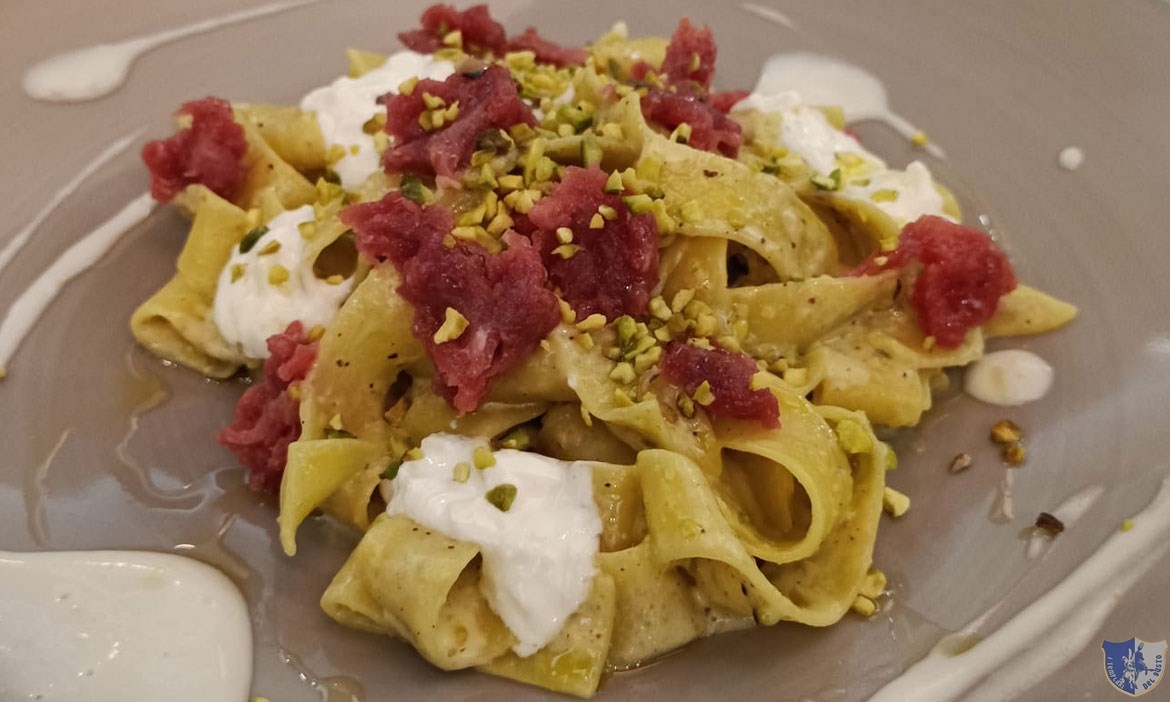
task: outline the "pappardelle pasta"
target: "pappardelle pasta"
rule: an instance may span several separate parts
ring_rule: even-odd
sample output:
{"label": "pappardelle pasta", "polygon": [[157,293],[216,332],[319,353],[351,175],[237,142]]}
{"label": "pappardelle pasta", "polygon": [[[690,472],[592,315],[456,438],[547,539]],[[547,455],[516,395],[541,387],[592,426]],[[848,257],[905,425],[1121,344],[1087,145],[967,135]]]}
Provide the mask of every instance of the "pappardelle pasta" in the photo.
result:
{"label": "pappardelle pasta", "polygon": [[952,369],[978,359],[986,337],[1040,333],[1070,321],[1074,307],[1018,283],[1006,258],[984,233],[961,226],[957,202],[921,162],[896,170],[859,144],[833,106],[805,105],[797,94],[723,93],[711,89],[716,50],[711,33],[683,19],[672,38],[630,39],[621,25],[584,49],[562,48],[531,30],[509,37],[481,5],[465,11],[435,5],[392,57],[352,50],[348,75],[307,95],[299,107],[228,103],[211,97],[182,107],[176,134],[144,148],[154,195],[191,215],[192,225],[172,280],[138,309],[130,322],[137,340],[156,354],[216,379],[264,366],[220,438],[249,469],[253,488],[280,493],[279,540],[292,557],[299,525],[321,512],[364,533],[319,602],[329,616],[347,626],[403,638],[440,669],[470,668],[569,694],[591,697],[606,672],[625,670],[706,635],[785,620],[826,627],[853,609],[867,613],[885,585],[871,558],[894,454],[873,426],[915,426]]}

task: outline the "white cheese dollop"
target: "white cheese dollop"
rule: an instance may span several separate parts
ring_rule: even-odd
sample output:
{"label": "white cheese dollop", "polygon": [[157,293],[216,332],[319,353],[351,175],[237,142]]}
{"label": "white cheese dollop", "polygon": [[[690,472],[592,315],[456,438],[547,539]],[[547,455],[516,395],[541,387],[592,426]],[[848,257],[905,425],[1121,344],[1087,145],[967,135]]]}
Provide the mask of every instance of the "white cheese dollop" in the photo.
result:
{"label": "white cheese dollop", "polygon": [[[750,110],[781,115],[779,141],[791,152],[801,157],[816,174],[826,176],[838,169],[842,170],[841,188],[837,192],[839,197],[866,202],[884,212],[900,224],[915,220],[924,214],[951,218],[943,212],[943,200],[926,165],[918,161],[911,162],[904,171],[889,168],[883,160],[863,147],[858,140],[835,127],[819,109],[805,104],[800,94],[792,90],[773,94],[753,93],[737,104],[732,111]],[[841,167],[841,155],[852,158],[857,164],[853,169]],[[873,197],[880,192],[885,196]]]}
{"label": "white cheese dollop", "polygon": [[[269,336],[283,332],[291,322],[300,320],[307,328],[328,325],[353,288],[353,278],[347,278],[336,285],[316,277],[312,260],[307,259],[307,242],[297,225],[315,221],[313,205],[304,206],[282,213],[267,223],[268,230],[245,254],[237,245],[219,277],[213,307],[214,322],[225,339],[239,346],[248,358],[263,359],[269,357],[266,342]],[[269,276],[278,265],[289,274],[284,282],[273,283]],[[274,242],[280,247],[273,253]]]}
{"label": "white cheese dollop", "polygon": [[1055,371],[1044,359],[1028,351],[1012,349],[988,353],[966,369],[964,386],[966,393],[981,401],[1000,406],[1016,406],[1042,398],[1051,387]]}
{"label": "white cheese dollop", "polygon": [[251,624],[247,606],[236,586],[218,570],[195,560],[171,554],[125,551],[13,553],[0,551],[0,700],[119,702],[131,700],[165,700],[176,702],[237,702],[248,698],[253,660]]}
{"label": "white cheese dollop", "polygon": [[363,130],[363,126],[383,109],[377,102],[378,97],[388,93],[397,93],[398,86],[410,78],[444,80],[454,72],[454,65],[449,61],[437,60],[431,55],[402,50],[390,56],[384,65],[357,78],[342,76],[329,85],[318,88],[307,94],[301,101],[301,109],[315,112],[326,146],[342,146],[347,154],[332,166],[341,179],[342,186],[348,190],[355,189],[380,168],[379,159],[372,136]]}
{"label": "white cheese dollop", "polygon": [[[564,462],[533,453],[510,450],[494,451],[496,465],[482,470],[471,467],[465,483],[455,480],[456,465],[464,461],[473,466],[473,451],[488,442],[447,434],[433,434],[421,442],[422,459],[404,462],[390,485],[387,513],[405,515],[419,524],[457,540],[478,544],[484,561],[481,588],[487,601],[520,642],[512,648],[519,656],[530,656],[549,642],[588,596],[595,572],[594,556],[598,553],[601,524],[592,495],[592,470],[587,462]],[[491,489],[506,483],[516,487],[515,497],[508,511],[501,511],[484,497]]]}

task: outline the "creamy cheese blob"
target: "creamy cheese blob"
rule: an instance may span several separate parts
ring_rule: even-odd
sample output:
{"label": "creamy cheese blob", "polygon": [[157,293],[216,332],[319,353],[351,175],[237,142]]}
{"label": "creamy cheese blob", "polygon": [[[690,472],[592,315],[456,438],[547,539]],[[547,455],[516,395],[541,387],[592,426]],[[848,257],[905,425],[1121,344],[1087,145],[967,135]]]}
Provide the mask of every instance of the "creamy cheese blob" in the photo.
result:
{"label": "creamy cheese blob", "polygon": [[411,78],[444,80],[454,72],[454,66],[450,61],[436,60],[433,56],[409,51],[401,51],[389,57],[384,65],[357,78],[342,76],[329,85],[313,90],[301,100],[301,109],[315,112],[326,146],[342,146],[346,155],[332,166],[347,190],[355,189],[380,168],[379,158],[372,136],[363,127],[383,109],[377,104],[377,98],[388,93],[396,93],[401,84]]}
{"label": "creamy cheese blob", "polygon": [[1040,399],[1047,393],[1053,382],[1054,370],[1044,359],[1033,353],[1023,350],[1013,349],[988,353],[968,367],[965,374],[964,390],[971,396],[986,403],[1002,406],[1016,406]]}
{"label": "creamy cheese blob", "polygon": [[911,162],[904,171],[889,168],[883,160],[863,147],[858,140],[835,127],[820,109],[805,104],[801,95],[792,90],[773,94],[754,92],[736,105],[734,111],[749,110],[780,114],[779,141],[791,152],[801,157],[815,173],[825,177],[836,170],[841,170],[841,186],[837,193],[839,197],[866,202],[884,212],[900,224],[910,222],[924,215],[949,216],[943,212],[943,200],[927,167],[919,161]]}
{"label": "creamy cheese blob", "polygon": [[0,551],[0,698],[15,700],[118,702],[133,700],[166,700],[170,702],[239,702],[248,698],[252,672],[252,635],[248,608],[236,586],[220,571],[192,559],[165,553],[115,551],[14,553]]}
{"label": "creamy cheese blob", "polygon": [[[487,601],[520,642],[512,649],[520,656],[530,656],[549,642],[588,596],[595,572],[601,524],[592,495],[592,471],[586,462],[564,462],[533,453],[510,450],[494,451],[495,466],[475,469],[475,449],[487,450],[487,441],[437,433],[421,441],[422,458],[404,462],[389,487],[388,514],[403,515],[450,538],[478,544],[483,558],[482,591]],[[515,497],[505,511],[489,501],[489,492],[501,493],[513,485]]]}
{"label": "creamy cheese blob", "polygon": [[306,205],[283,213],[268,221],[267,230],[245,253],[236,245],[218,280],[213,307],[214,322],[225,339],[239,346],[246,356],[256,359],[268,358],[266,338],[284,331],[291,322],[300,320],[307,328],[328,325],[353,288],[352,277],[335,284],[318,278],[313,269],[314,261],[307,258],[308,244],[298,225],[315,221],[313,205]]}

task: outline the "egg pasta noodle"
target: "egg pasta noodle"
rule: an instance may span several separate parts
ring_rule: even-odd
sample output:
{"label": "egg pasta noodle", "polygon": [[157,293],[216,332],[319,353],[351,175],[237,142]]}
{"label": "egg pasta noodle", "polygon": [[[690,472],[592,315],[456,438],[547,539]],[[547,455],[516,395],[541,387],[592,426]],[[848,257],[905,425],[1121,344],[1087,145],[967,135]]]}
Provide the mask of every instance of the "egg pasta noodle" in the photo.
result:
{"label": "egg pasta noodle", "polygon": [[[630,76],[669,63],[668,39],[629,39],[621,26],[592,45],[584,63],[558,67],[519,50],[494,56],[538,115],[538,126],[512,130],[502,147],[478,150],[460,180],[376,171],[357,189],[338,186],[331,169],[351,152],[323,131],[314,112],[289,106],[235,104],[231,117],[247,137],[243,180],[231,195],[190,184],[173,202],[193,219],[173,278],[133,314],[131,330],[155,354],[217,379],[263,363],[215,322],[215,299],[245,271],[239,257],[249,245],[279,249],[277,235],[263,232],[280,215],[309,204],[312,220],[299,226],[306,265],[321,276],[353,287],[330,321],[310,331],[316,361],[286,390],[299,411],[299,431],[288,447],[280,482],[279,539],[288,556],[296,555],[296,531],[309,516],[322,512],[364,534],[319,601],[326,614],[345,626],[404,639],[439,669],[471,668],[571,695],[591,696],[608,671],[628,669],[708,634],[785,621],[825,627],[838,621],[870,587],[873,551],[892,452],[873,426],[914,426],[946,379],[945,370],[980,358],[985,338],[1048,331],[1072,319],[1076,308],[1022,284],[1000,299],[997,313],[949,346],[924,333],[909,297],[912,274],[894,266],[859,275],[856,267],[899,249],[899,234],[909,222],[897,188],[919,187],[927,214],[959,221],[958,203],[919,163],[896,171],[863,149],[836,152],[831,173],[784,135],[796,119],[845,139],[838,110],[792,103],[772,112],[750,98],[730,112],[743,140],[735,157],[696,147],[685,128],[667,129],[646,119],[647,83]],[[590,320],[562,300],[563,318],[515,368],[495,378],[475,410],[460,412],[435,387],[440,368],[417,330],[418,312],[402,293],[407,281],[395,264],[358,255],[341,213],[356,203],[375,203],[394,193],[454,212],[457,232],[494,252],[508,247],[488,223],[493,211],[526,214],[517,191],[547,198],[569,167],[600,168],[634,214],[651,214],[658,234],[658,271],[647,314]],[[588,466],[598,521],[593,573],[583,598],[536,652],[523,655],[522,637],[502,617],[484,571],[495,567],[484,545],[454,538],[387,507],[424,440],[448,434]],[[663,356],[677,343],[749,355],[754,367],[750,390],[775,399],[780,426],[708,412],[711,398],[662,380]],[[386,56],[351,51],[351,80],[385,68]],[[365,134],[381,153],[393,145],[384,138],[385,108],[372,106]],[[466,32],[432,57],[461,65]],[[442,104],[419,117],[457,120],[467,107]]]}

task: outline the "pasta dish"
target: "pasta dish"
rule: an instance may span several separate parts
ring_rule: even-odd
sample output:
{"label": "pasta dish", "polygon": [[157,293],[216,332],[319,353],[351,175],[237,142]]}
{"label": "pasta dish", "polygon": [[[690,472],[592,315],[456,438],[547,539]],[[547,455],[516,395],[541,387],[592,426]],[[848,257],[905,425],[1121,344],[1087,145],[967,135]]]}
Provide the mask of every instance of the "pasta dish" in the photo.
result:
{"label": "pasta dish", "polygon": [[576,696],[592,696],[606,673],[637,666],[700,637],[784,621],[828,627],[851,610],[870,615],[885,582],[871,560],[881,512],[904,510],[906,497],[885,486],[896,457],[874,428],[915,426],[953,369],[981,358],[985,339],[1050,331],[1074,317],[1074,307],[1018,282],[1005,253],[982,231],[963,226],[957,201],[921,161],[896,169],[862,146],[833,105],[808,105],[796,94],[714,90],[716,47],[710,31],[683,19],[671,38],[630,38],[622,24],[585,48],[565,48],[529,30],[511,36],[480,5],[462,12],[439,4],[424,12],[420,28],[399,35],[407,49],[389,56],[351,50],[348,75],[311,92],[296,106],[233,103],[210,97],[181,106],[174,135],[143,148],[155,196],[191,217],[190,231],[172,279],[133,314],[131,329],[146,349],[213,379],[258,371],[220,438],[248,469],[253,489],[279,494],[279,535],[286,553],[294,556],[298,526],[318,512],[358,530],[363,537],[320,599],[322,609],[341,625],[402,638],[439,669],[470,668]]}

